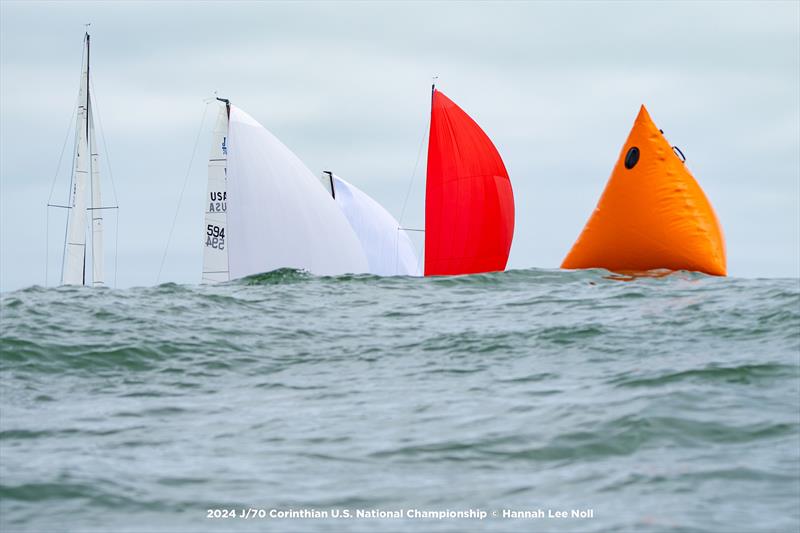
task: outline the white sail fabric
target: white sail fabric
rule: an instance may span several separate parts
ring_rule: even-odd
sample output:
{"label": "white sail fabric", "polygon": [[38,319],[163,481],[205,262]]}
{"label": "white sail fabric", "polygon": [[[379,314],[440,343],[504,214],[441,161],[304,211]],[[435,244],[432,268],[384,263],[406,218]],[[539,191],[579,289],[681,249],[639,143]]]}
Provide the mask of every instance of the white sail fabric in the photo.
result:
{"label": "white sail fabric", "polygon": [[228,208],[227,212],[228,240],[228,260],[231,279],[282,268],[303,269],[315,274],[328,275],[367,272],[368,264],[360,243],[340,209],[301,160],[267,130],[242,110],[231,105],[228,132]]}
{"label": "white sail fabric", "polygon": [[98,286],[104,285],[104,258],[103,235],[103,214],[101,196],[99,155],[96,146],[91,99],[88,101],[89,144],[91,151],[91,208],[89,212],[91,218],[92,236],[92,286]]}
{"label": "white sail fabric", "polygon": [[334,197],[359,239],[367,257],[370,273],[383,276],[403,275],[416,276],[421,275],[417,258],[412,242],[406,231],[401,229],[397,220],[377,202],[361,190],[335,174],[325,174],[331,178]]}
{"label": "white sail fabric", "polygon": [[202,281],[207,282],[229,281],[227,237],[227,185],[226,181],[228,121],[227,106],[223,103],[220,109],[213,135],[208,165],[208,182],[206,202],[206,211],[203,230],[204,248]]}
{"label": "white sail fabric", "polygon": [[[62,267],[62,285],[84,285],[85,279],[86,242],[87,185],[89,177],[90,157],[88,146],[88,54],[84,52],[78,104],[75,144],[75,158],[68,206],[70,207],[68,218]],[[88,52],[88,38],[85,42]]]}

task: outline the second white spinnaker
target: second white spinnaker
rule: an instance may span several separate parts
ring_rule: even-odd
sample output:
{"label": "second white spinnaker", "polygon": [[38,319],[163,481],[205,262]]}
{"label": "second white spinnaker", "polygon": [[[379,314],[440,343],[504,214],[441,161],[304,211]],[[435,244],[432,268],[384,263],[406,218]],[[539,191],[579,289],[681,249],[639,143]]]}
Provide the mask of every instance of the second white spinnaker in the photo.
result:
{"label": "second white spinnaker", "polygon": [[331,172],[326,171],[322,182],[331,192],[332,196],[341,209],[360,241],[368,261],[370,274],[388,276],[402,275],[411,276],[421,276],[420,268],[412,242],[407,233],[390,213],[376,201],[357,187]]}

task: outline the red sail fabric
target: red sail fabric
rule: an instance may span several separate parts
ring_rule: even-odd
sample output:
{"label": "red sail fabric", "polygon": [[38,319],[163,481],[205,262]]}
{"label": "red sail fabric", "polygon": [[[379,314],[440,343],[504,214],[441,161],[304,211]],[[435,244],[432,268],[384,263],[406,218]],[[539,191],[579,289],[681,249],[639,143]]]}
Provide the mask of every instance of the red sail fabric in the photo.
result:
{"label": "red sail fabric", "polygon": [[425,218],[425,255],[424,272],[425,276],[467,274],[505,270],[514,232],[514,203],[512,187],[501,157],[489,138],[471,117],[441,92],[434,91],[433,96],[428,155]]}

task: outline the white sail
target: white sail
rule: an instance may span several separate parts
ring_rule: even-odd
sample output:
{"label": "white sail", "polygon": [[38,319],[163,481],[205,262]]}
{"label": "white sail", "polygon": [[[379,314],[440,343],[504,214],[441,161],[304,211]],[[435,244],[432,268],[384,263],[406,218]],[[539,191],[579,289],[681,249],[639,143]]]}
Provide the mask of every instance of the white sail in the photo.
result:
{"label": "white sail", "polygon": [[228,119],[227,105],[221,105],[213,135],[208,165],[208,181],[206,201],[206,211],[203,230],[204,248],[202,281],[207,282],[217,282],[229,280],[227,237],[227,180],[226,176],[227,166],[227,153]]}
{"label": "white sail", "polygon": [[98,159],[99,155],[96,145],[91,98],[89,98],[88,106],[89,144],[91,151],[91,207],[89,214],[91,219],[92,237],[92,286],[103,286],[105,282],[104,273],[103,221],[103,214],[101,196],[100,167]]}
{"label": "white sail", "polygon": [[84,54],[78,104],[75,144],[75,158],[68,206],[70,207],[67,226],[62,267],[62,284],[69,285],[83,285],[85,280],[86,240],[87,187],[90,164],[90,156],[88,146],[88,50],[89,43],[87,34],[85,41],[86,50]]}
{"label": "white sail", "polygon": [[231,105],[228,132],[228,201],[227,220],[228,260],[231,279],[287,267],[301,269],[320,275],[334,275],[346,273],[360,273],[368,271],[367,260],[357,237],[339,208],[308,168],[283,144],[244,111]]}
{"label": "white sail", "polygon": [[361,243],[368,261],[370,273],[383,276],[404,275],[417,276],[421,275],[417,258],[412,242],[405,230],[401,229],[397,220],[377,202],[361,190],[335,174],[326,172],[323,184],[328,181],[333,190],[333,197],[342,210]]}

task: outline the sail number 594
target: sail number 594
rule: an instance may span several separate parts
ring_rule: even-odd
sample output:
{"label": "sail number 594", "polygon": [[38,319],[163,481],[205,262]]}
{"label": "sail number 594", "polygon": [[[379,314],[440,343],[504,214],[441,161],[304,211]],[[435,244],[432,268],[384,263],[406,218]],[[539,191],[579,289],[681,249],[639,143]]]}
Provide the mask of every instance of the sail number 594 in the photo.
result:
{"label": "sail number 594", "polygon": [[213,224],[207,224],[207,236],[206,245],[219,250],[224,250],[225,240],[225,229]]}

